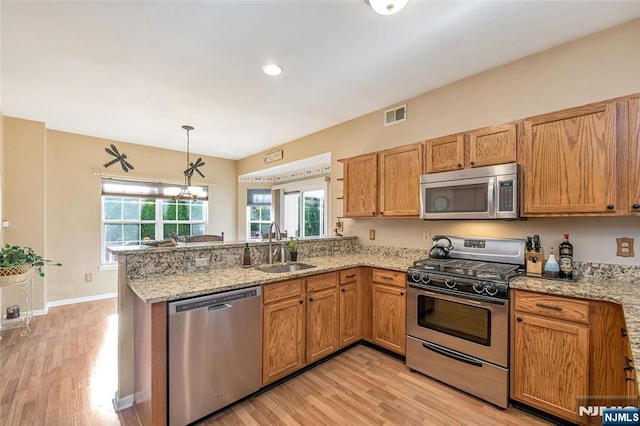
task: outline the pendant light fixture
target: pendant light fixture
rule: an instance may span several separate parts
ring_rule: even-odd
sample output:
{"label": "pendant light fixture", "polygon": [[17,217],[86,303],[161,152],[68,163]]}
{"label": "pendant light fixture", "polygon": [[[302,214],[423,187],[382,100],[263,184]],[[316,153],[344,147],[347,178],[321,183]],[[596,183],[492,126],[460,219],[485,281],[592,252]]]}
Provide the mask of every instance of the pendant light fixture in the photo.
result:
{"label": "pendant light fixture", "polygon": [[406,6],[408,0],[365,0],[371,7],[376,13],[383,15],[391,15],[396,13]]}
{"label": "pendant light fixture", "polygon": [[191,186],[191,177],[195,171],[203,177],[205,177],[197,168],[205,164],[200,157],[195,163],[190,162],[190,131],[194,130],[194,126],[184,125],[182,127],[187,133],[187,142],[186,161],[187,167],[184,171],[184,184],[177,194],[171,196],[172,200],[183,199],[197,199],[201,192],[199,187]]}

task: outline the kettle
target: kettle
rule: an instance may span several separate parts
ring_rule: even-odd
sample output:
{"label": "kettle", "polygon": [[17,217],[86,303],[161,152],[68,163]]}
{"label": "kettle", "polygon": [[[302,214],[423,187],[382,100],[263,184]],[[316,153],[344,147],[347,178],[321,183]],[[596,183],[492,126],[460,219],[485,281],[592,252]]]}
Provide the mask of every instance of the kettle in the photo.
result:
{"label": "kettle", "polygon": [[435,242],[441,240],[445,240],[449,243],[447,246],[437,243],[430,249],[429,256],[431,258],[441,259],[442,258],[448,258],[450,252],[453,248],[452,244],[450,239],[444,236],[436,235],[431,239]]}

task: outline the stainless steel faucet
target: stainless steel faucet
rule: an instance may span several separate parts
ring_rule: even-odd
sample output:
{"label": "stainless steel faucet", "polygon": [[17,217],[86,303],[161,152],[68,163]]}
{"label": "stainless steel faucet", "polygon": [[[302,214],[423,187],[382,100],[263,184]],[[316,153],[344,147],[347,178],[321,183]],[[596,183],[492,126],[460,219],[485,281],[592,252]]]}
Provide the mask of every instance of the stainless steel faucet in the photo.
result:
{"label": "stainless steel faucet", "polygon": [[281,242],[280,253],[280,261],[285,263],[286,257],[284,246],[284,244],[282,241],[280,228],[278,223],[274,221],[270,224],[268,232],[268,263],[271,264],[274,262],[274,258],[277,254],[278,248],[274,250],[272,246],[272,230],[275,226],[275,235],[276,241]]}

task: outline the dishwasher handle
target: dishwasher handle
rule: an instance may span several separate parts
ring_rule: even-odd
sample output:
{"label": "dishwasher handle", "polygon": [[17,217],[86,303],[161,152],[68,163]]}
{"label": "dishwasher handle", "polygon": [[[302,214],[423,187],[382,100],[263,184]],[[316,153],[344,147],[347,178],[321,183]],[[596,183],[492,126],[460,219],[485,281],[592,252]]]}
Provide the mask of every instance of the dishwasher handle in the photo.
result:
{"label": "dishwasher handle", "polygon": [[240,303],[247,299],[261,297],[261,287],[250,287],[252,288],[231,291],[177,301],[169,303],[168,310],[168,315],[171,316],[199,309],[206,309],[209,311],[215,311],[232,307],[235,302]]}

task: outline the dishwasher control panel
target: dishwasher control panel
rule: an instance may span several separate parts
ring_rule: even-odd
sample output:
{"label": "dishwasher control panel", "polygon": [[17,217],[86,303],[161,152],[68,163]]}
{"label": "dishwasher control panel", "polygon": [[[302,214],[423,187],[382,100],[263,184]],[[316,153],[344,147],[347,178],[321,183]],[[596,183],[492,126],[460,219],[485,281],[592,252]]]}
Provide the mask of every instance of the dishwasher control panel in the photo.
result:
{"label": "dishwasher control panel", "polygon": [[217,297],[215,295],[209,295],[192,299],[176,302],[172,302],[169,307],[169,314],[174,314],[187,311],[219,305],[240,300],[258,296],[260,295],[259,287],[255,287],[247,290],[246,289],[235,292],[226,292]]}

